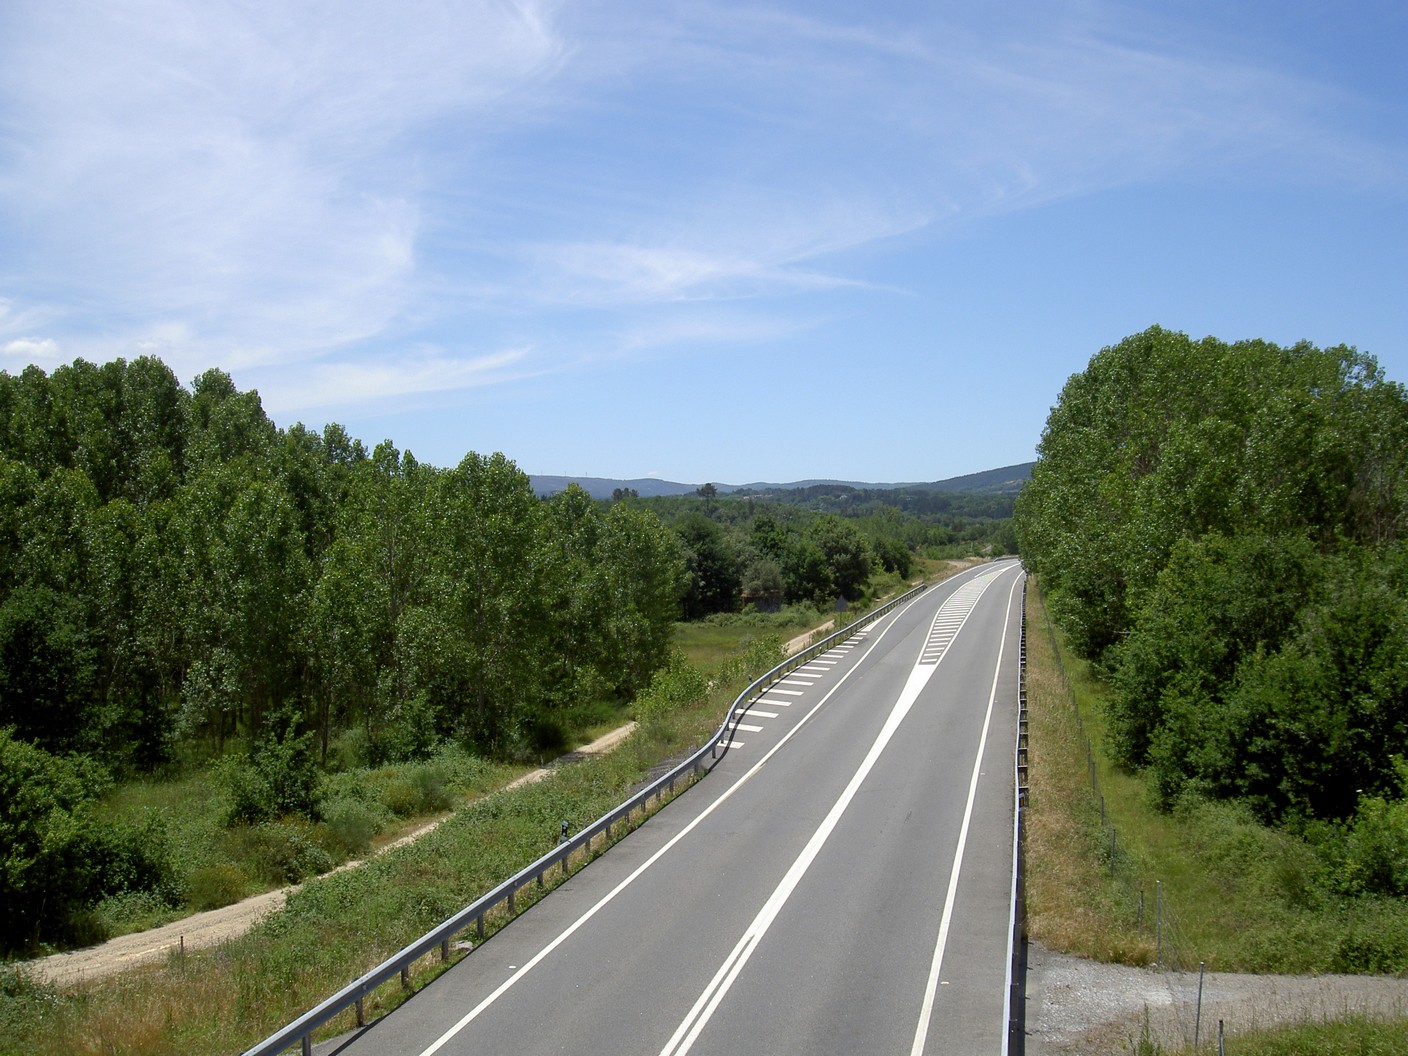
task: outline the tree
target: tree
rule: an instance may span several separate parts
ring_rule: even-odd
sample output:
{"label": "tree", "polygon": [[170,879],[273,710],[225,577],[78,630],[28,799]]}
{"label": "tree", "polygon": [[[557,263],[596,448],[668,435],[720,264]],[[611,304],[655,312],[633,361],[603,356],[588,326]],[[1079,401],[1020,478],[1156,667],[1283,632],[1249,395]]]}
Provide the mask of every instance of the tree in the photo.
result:
{"label": "tree", "polygon": [[835,593],[849,601],[855,601],[862,596],[871,571],[871,554],[865,540],[853,525],[834,516],[826,516],[817,520],[811,528],[810,537],[822,554],[829,569],[831,586]]}
{"label": "tree", "polygon": [[93,866],[86,852],[91,822],[85,806],[106,784],[101,770],[78,759],[62,758],[16,738],[12,730],[0,727],[0,902],[6,907],[0,922],[0,948],[12,951],[45,939],[68,938],[71,916],[89,902],[96,886]]}
{"label": "tree", "polygon": [[686,576],[685,559],[678,540],[657,518],[628,504],[616,504],[607,513],[598,545],[599,560],[606,570],[605,595],[607,602],[604,636],[609,648],[601,657],[608,683],[621,695],[633,694],[642,689],[669,658],[674,622],[679,615]]}
{"label": "tree", "polygon": [[1112,673],[1111,724],[1115,748],[1126,765],[1147,767],[1164,805],[1187,792],[1242,798],[1264,817],[1348,818],[1363,794],[1388,794],[1394,779],[1385,748],[1407,737],[1408,587],[1402,537],[1408,469],[1408,394],[1383,378],[1374,360],[1351,349],[1200,340],[1153,328],[1098,353],[1066,386],[1046,425],[1031,483],[1017,500],[1016,523],[1023,558],[1038,574],[1077,647]]}
{"label": "tree", "polygon": [[692,619],[712,613],[732,611],[737,607],[741,586],[741,579],[734,553],[723,531],[718,524],[699,513],[690,513],[680,520],[675,529],[683,544],[688,577],[684,603],[685,617]]}
{"label": "tree", "polygon": [[453,612],[454,626],[468,646],[465,695],[444,702],[470,740],[488,748],[517,735],[526,705],[540,699],[543,674],[550,662],[546,649],[547,637],[534,631],[546,625],[545,571],[541,555],[542,509],[527,476],[499,452],[487,458],[470,452],[452,472],[437,482],[435,535],[444,542],[449,564],[442,566],[443,583]]}

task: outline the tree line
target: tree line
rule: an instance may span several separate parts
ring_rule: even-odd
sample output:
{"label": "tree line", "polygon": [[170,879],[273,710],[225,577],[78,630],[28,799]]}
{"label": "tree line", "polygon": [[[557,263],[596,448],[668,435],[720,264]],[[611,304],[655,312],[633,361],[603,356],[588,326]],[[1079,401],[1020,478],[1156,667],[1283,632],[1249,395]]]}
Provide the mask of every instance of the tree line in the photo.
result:
{"label": "tree line", "polygon": [[[865,492],[865,502],[844,502],[845,496],[862,494],[845,486],[839,504],[808,489],[785,489],[764,495],[720,495],[712,485],[703,485],[694,496],[656,497],[637,501],[657,514],[680,538],[688,570],[683,601],[685,617],[693,619],[752,608],[766,612],[788,604],[833,608],[838,602],[855,602],[865,595],[874,572],[886,572],[906,579],[914,573],[917,555],[986,549],[1000,554],[1016,547],[1009,516],[975,518],[967,513],[920,515],[880,501],[889,491]],[[1000,499],[994,513],[1010,512],[1011,498]],[[986,510],[988,496],[973,499]],[[958,509],[971,510],[958,496]]]}
{"label": "tree line", "polygon": [[[1102,350],[1066,384],[1046,424],[1031,482],[1016,502],[1016,527],[1023,559],[1037,574],[1073,644],[1109,677],[1112,745],[1123,764],[1148,771],[1160,802],[1171,807],[1188,795],[1240,800],[1264,819],[1304,830],[1317,824],[1348,825],[1355,839],[1380,839],[1379,867],[1389,877],[1408,852],[1407,772],[1401,762],[1408,740],[1408,394],[1371,357],[1348,347],[1279,346],[1265,341],[1226,342],[1153,328]],[[1387,879],[1370,889],[1402,894]],[[1396,816],[1397,833],[1380,822]]]}
{"label": "tree line", "polygon": [[664,661],[683,583],[683,558],[675,538],[651,513],[626,503],[603,508],[575,488],[542,502],[507,457],[470,454],[453,470],[425,466],[387,441],[369,452],[340,427],[278,429],[263,412],[257,392],[239,392],[225,373],[207,370],[186,390],[160,361],[145,357],[97,366],[85,362],[0,377],[0,726],[47,752],[80,752],[119,769],[149,769],[169,759],[182,738],[258,738],[290,722],[315,733],[322,750],[340,728],[361,730],[368,760],[417,756],[440,737],[453,736],[484,750],[503,750],[560,710],[599,696],[628,697]]}

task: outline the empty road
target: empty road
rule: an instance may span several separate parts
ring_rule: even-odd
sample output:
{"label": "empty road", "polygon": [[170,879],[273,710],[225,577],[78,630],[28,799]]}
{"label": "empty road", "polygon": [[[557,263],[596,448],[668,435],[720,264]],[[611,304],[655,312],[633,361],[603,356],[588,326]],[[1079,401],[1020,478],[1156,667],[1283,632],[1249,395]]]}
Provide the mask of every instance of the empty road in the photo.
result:
{"label": "empty road", "polygon": [[991,1054],[1004,1052],[1012,888],[1013,798],[1022,572],[1016,561],[978,567],[940,584],[765,692],[741,718],[728,751],[705,780],[391,1014],[353,1036],[317,1049],[354,1056],[574,1053],[653,1056],[767,1054]]}

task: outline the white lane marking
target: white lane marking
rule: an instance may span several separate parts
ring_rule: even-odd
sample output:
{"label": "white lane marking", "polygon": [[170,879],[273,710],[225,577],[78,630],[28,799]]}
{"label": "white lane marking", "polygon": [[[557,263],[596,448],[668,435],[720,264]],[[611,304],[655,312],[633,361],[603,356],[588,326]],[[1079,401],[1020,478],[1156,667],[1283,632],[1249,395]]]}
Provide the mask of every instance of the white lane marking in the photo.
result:
{"label": "white lane marking", "polygon": [[691,1048],[832,833],[844,813],[937,668],[937,664],[926,664],[921,661],[916,664],[885,722],[864,759],[826,816],[795,860],[661,1052],[659,1056],[685,1056]]}
{"label": "white lane marking", "polygon": [[985,718],[971,774],[967,802],[955,852],[934,952],[910,1056],[923,1056],[937,992],[945,947],[950,928],[957,886],[975,801],[981,765],[992,717],[1015,591],[1022,579],[1018,576],[1010,590],[999,643],[999,649]]}
{"label": "white lane marking", "polygon": [[[768,763],[821,709],[863,663],[864,658],[843,675],[811,710],[727,790],[590,908],[546,945],[422,1052],[418,1056],[432,1056],[447,1044],[535,967],[550,955],[665,855],[721,807]],[[876,637],[875,646],[898,620],[894,619]],[[918,597],[893,615],[897,617],[923,599]]]}
{"label": "white lane marking", "polygon": [[778,688],[774,687],[767,691],[771,693],[783,694],[789,696],[801,696],[805,695],[803,691]]}
{"label": "white lane marking", "polygon": [[746,742],[734,740],[730,740],[722,744],[719,746],[728,749],[741,748],[745,746]]}
{"label": "white lane marking", "polygon": [[788,700],[784,700],[767,697],[759,697],[759,702],[768,704],[770,706],[790,707],[793,702]]}
{"label": "white lane marking", "polygon": [[934,617],[921,654],[921,663],[932,664],[937,663],[949,646],[988,585],[996,580],[994,573],[983,573],[959,587],[943,604]]}
{"label": "white lane marking", "polygon": [[778,713],[761,710],[750,707],[745,710],[744,714],[750,717],[767,718],[778,718]]}
{"label": "white lane marking", "polygon": [[762,732],[763,727],[739,722],[734,722],[730,728],[735,731],[754,732]]}
{"label": "white lane marking", "polygon": [[793,678],[789,677],[781,680],[780,684],[789,685],[793,685],[814,686],[817,682],[813,679],[809,679]]}

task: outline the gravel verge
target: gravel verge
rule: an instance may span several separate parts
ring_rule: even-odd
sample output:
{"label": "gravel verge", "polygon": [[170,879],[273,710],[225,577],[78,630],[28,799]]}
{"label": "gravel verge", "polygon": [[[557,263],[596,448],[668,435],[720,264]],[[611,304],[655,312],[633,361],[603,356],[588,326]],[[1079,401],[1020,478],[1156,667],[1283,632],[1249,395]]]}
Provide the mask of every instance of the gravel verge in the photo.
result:
{"label": "gravel verge", "polygon": [[1249,1030],[1279,1025],[1340,1019],[1350,1014],[1408,1017],[1408,978],[1342,975],[1290,976],[1210,972],[1204,976],[1200,1022],[1197,1013],[1198,972],[1184,973],[1106,964],[1050,951],[1034,942],[1028,948],[1026,1047],[1027,1056],[1108,1056],[1131,1053],[1142,1031],[1147,1011],[1150,1038],[1168,1048],[1192,1045],[1196,1025],[1201,1041],[1216,1040],[1219,1019],[1224,1022],[1228,1038]]}

